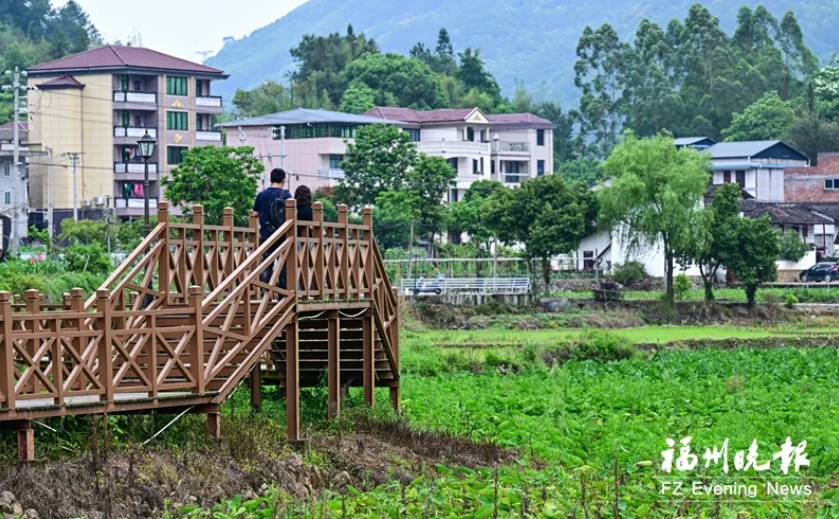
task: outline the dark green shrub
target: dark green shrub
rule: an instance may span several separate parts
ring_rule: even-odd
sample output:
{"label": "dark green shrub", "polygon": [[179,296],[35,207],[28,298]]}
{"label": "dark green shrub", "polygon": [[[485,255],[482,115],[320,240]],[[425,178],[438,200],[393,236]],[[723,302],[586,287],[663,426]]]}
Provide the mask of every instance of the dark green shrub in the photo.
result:
{"label": "dark green shrub", "polygon": [[692,288],[692,284],[690,280],[686,274],[680,273],[675,277],[673,285],[676,299],[682,300],[686,299],[689,293]]}
{"label": "dark green shrub", "polygon": [[646,271],[643,264],[637,261],[628,261],[615,267],[611,276],[614,281],[626,287],[631,287],[649,279],[650,277]]}
{"label": "dark green shrub", "polygon": [[70,271],[81,272],[87,272],[97,274],[107,273],[112,270],[111,260],[102,245],[98,243],[88,245],[74,244],[68,247],[63,250],[64,257]]}
{"label": "dark green shrub", "polygon": [[635,350],[631,343],[622,337],[610,333],[593,330],[587,332],[581,336],[571,350],[571,358],[578,360],[592,360],[598,362],[605,362],[628,359],[633,356]]}

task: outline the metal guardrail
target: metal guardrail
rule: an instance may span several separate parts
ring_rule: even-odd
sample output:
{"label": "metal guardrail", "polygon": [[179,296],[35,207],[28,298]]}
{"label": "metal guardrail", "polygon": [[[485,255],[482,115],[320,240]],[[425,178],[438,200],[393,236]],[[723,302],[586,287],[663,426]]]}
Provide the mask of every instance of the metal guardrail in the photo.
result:
{"label": "metal guardrail", "polygon": [[531,289],[530,278],[453,278],[437,279],[433,278],[421,281],[413,279],[402,279],[400,283],[400,291],[408,295],[417,295],[421,293],[434,293],[438,294],[447,293],[508,294],[516,294],[529,293]]}

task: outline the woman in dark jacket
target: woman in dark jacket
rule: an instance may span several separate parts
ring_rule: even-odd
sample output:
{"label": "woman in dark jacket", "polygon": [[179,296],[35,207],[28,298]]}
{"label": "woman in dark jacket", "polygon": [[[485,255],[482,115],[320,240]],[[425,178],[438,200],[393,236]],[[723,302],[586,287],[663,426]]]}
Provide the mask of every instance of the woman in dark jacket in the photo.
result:
{"label": "woman in dark jacket", "polygon": [[[297,213],[297,221],[313,221],[312,197],[310,188],[304,185],[300,185],[295,191],[294,197],[296,201]],[[298,237],[302,237],[305,236],[302,228],[298,228]],[[309,233],[309,237],[313,236],[310,229]]]}

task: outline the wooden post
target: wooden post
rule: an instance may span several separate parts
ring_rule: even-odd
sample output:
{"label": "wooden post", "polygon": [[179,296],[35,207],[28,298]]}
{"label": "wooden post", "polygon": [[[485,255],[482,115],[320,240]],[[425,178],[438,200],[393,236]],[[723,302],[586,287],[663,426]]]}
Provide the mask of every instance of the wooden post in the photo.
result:
{"label": "wooden post", "polygon": [[328,388],[328,418],[336,418],[340,413],[341,409],[340,387],[341,389],[340,368],[340,317],[336,311],[334,315],[330,315],[328,321],[328,370],[327,374]]}
{"label": "wooden post", "polygon": [[[296,242],[297,238],[296,219],[296,200],[292,199],[286,200],[286,222],[292,221],[289,233],[286,237],[286,241],[290,241],[291,244],[287,258],[285,262],[286,270],[286,283],[287,289],[293,294],[295,305],[297,301],[298,269],[298,259]],[[278,264],[276,268],[282,268],[282,264]]]}
{"label": "wooden post", "polygon": [[[398,288],[393,287],[392,292],[394,299],[393,316],[389,330],[390,336],[390,343],[397,371],[397,376],[400,369],[400,352],[399,339],[400,319],[399,310],[400,296]],[[395,411],[399,410],[401,397],[399,383],[397,379],[395,387],[390,387],[390,397],[391,403]]]}
{"label": "wooden post", "polygon": [[258,412],[262,412],[262,394],[261,365],[261,358],[259,358],[252,369],[250,377],[251,402],[251,406],[254,411]]}
{"label": "wooden post", "polygon": [[365,271],[365,275],[367,282],[367,298],[372,300],[374,297],[374,257],[373,228],[373,211],[371,207],[365,207],[362,211],[362,222],[364,229],[364,239],[367,244],[366,253],[363,257]]}
{"label": "wooden post", "polygon": [[[205,221],[203,206],[199,204],[193,207],[193,224],[197,225],[198,229],[193,232],[196,233],[195,240],[197,242],[196,249],[196,259],[193,266],[193,270],[194,284],[200,288],[202,293],[205,286],[205,262],[204,237],[205,233],[204,228],[204,219]],[[188,252],[184,246],[184,254],[188,256]]]}
{"label": "wooden post", "polygon": [[[259,213],[251,210],[249,217],[249,222],[250,234],[249,232],[251,253],[259,247]],[[251,290],[255,293],[257,292],[257,288],[252,286]],[[247,301],[250,301],[250,296]]]}
{"label": "wooden post", "polygon": [[371,407],[375,407],[375,339],[373,321],[373,309],[369,309],[363,317],[363,389],[364,401]]}
{"label": "wooden post", "polygon": [[[158,288],[162,295],[162,308],[167,308],[170,304],[170,298],[169,293],[171,286],[171,274],[170,270],[171,266],[171,256],[169,238],[170,238],[169,227],[169,207],[167,201],[162,201],[158,203],[158,224],[166,224],[162,237],[163,247],[159,257],[158,272]],[[186,247],[182,247],[180,262],[182,264],[186,264],[186,257],[188,254]]]}
{"label": "wooden post", "polygon": [[[104,395],[100,395],[100,399],[112,404],[114,400],[113,374],[112,337],[112,324],[111,320],[110,293],[109,289],[101,289],[96,291],[96,310],[99,315],[98,320],[99,324],[98,328],[102,335],[98,345],[98,350],[99,368],[98,375],[104,391]],[[156,348],[154,342],[150,340],[148,348]],[[153,376],[151,380],[153,386],[156,386],[156,380]],[[150,329],[148,333],[153,333]],[[152,366],[153,371],[156,366]]]}
{"label": "wooden post", "polygon": [[286,394],[287,416],[287,437],[289,442],[296,442],[300,440],[300,433],[299,396],[300,391],[299,382],[299,362],[298,339],[298,326],[296,321],[286,326]]}
{"label": "wooden post", "polygon": [[30,462],[35,461],[35,443],[34,432],[30,421],[26,421],[17,432],[18,456],[19,461],[26,462]]}
{"label": "wooden post", "polygon": [[[348,231],[347,227],[348,223],[348,206],[344,204],[339,204],[338,209],[339,237],[341,250],[340,255],[340,272],[338,278],[343,280],[344,299],[350,299],[349,264],[349,248]],[[340,294],[336,289],[336,296],[340,299]]]}
{"label": "wooden post", "polygon": [[[84,290],[80,288],[75,288],[70,290],[70,309],[72,313],[81,314],[85,312]],[[71,326],[74,331],[81,332],[84,328],[85,319],[80,317],[75,319],[71,320]],[[77,336],[71,339],[75,351],[81,355],[84,350],[82,343],[83,339]],[[83,377],[78,377],[73,388],[77,390],[81,389],[85,385]],[[124,319],[121,327],[124,327]],[[107,346],[110,348],[110,344]]]}
{"label": "wooden post", "polygon": [[211,406],[206,412],[207,416],[206,427],[206,431],[207,435],[215,439],[219,439],[221,436],[221,416],[219,406]]}
{"label": "wooden post", "polygon": [[315,289],[320,291],[320,300],[327,300],[327,293],[325,273],[326,252],[324,246],[323,213],[323,205],[320,201],[313,204],[313,220],[314,256],[314,267]]}
{"label": "wooden post", "polygon": [[191,374],[195,382],[196,393],[199,395],[204,395],[206,386],[205,381],[205,360],[203,332],[203,314],[202,301],[203,291],[201,287],[194,285],[189,288],[189,305],[192,311],[190,318],[190,325],[194,327],[194,332],[191,340],[189,358]]}
{"label": "wooden post", "polygon": [[[30,289],[25,292],[25,312],[36,317],[40,310],[41,300],[41,295],[38,290]],[[26,341],[25,347],[28,354],[33,360],[33,368],[37,369],[41,359],[35,357],[40,345],[40,339],[34,338]],[[38,378],[33,376],[24,390],[29,393],[39,393],[42,387],[42,385]],[[40,320],[34,319],[31,322],[31,331],[36,333],[41,332],[41,325]]]}
{"label": "wooden post", "polygon": [[230,207],[223,208],[223,224],[225,236],[227,260],[224,265],[224,278],[227,278],[232,273],[235,268],[234,262],[235,254],[234,246],[235,244],[233,227],[234,229],[234,209]]}
{"label": "wooden post", "polygon": [[15,366],[14,361],[15,357],[14,348],[12,320],[12,308],[11,304],[12,296],[10,292],[4,291],[0,293],[0,326],[2,326],[2,342],[0,342],[0,382],[0,391],[5,397],[5,401],[0,404],[4,409],[15,409]]}

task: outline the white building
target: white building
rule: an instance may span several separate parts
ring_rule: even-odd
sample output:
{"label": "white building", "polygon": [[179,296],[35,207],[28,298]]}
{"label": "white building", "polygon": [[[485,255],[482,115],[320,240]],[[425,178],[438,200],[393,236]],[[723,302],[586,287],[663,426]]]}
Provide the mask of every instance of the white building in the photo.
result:
{"label": "white building", "polygon": [[43,157],[46,153],[32,150],[29,145],[29,131],[27,122],[18,122],[18,141],[19,162],[16,168],[13,161],[14,153],[14,123],[10,123],[0,126],[0,234],[2,238],[0,242],[0,256],[6,251],[14,248],[13,243],[28,235],[30,208],[28,185],[28,167],[24,161],[42,160],[35,157]]}
{"label": "white building", "polygon": [[457,172],[457,185],[449,193],[448,202],[458,201],[474,181],[491,179],[499,181],[509,186],[515,186],[528,179],[553,172],[553,123],[529,113],[486,115],[479,108],[465,109],[444,109],[424,111],[394,107],[378,107],[363,114],[372,117],[405,122],[404,130],[410,133],[419,150],[429,155],[445,158]]}

